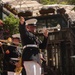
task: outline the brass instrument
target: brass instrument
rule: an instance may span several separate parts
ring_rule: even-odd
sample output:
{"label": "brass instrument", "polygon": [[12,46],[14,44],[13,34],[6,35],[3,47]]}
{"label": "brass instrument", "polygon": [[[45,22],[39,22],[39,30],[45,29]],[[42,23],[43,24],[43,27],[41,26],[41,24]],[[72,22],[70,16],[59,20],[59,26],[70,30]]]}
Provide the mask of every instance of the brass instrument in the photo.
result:
{"label": "brass instrument", "polygon": [[[19,75],[20,74],[22,70],[21,61],[21,57],[17,58],[12,58],[10,59],[14,61],[18,61],[19,62],[15,62],[14,65],[16,66],[15,71],[16,75]],[[1,43],[2,41],[2,44],[10,45],[16,47],[15,45],[12,45],[12,43],[17,43],[18,42],[14,42],[11,40],[13,39],[9,37],[7,40],[0,40]]]}
{"label": "brass instrument", "polygon": [[[54,30],[60,31],[61,27],[58,23],[58,25],[54,27],[45,28],[47,29],[49,33],[52,32],[56,31]],[[43,28],[38,28],[37,32],[39,33],[43,33]]]}
{"label": "brass instrument", "polygon": [[12,42],[12,38],[9,37],[7,40],[0,40],[0,42],[7,43],[9,46]]}
{"label": "brass instrument", "polygon": [[6,43],[6,45],[17,46],[15,45],[11,45],[14,44],[20,45],[20,43],[14,42],[13,43],[12,38],[9,37],[7,40],[1,40],[0,38],[0,43],[1,41],[3,45],[4,44]]}

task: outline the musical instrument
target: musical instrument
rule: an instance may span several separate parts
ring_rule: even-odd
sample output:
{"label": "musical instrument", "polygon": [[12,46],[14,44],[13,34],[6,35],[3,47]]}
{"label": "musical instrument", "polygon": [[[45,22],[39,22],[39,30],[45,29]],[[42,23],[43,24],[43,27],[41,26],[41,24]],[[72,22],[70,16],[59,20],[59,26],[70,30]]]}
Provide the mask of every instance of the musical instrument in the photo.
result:
{"label": "musical instrument", "polygon": [[[54,30],[60,31],[61,27],[59,24],[55,27],[50,27],[46,28],[50,34],[50,32],[52,32],[56,31]],[[38,28],[37,31],[39,33],[43,33],[43,28]]]}
{"label": "musical instrument", "polygon": [[6,40],[0,40],[0,46],[2,50],[3,55],[4,54],[4,50],[2,46],[4,43],[4,46],[6,42],[6,45],[11,45],[12,39],[10,37]]}
{"label": "musical instrument", "polygon": [[[7,74],[10,75],[10,74],[11,73],[11,75],[13,74],[12,73],[15,75],[20,75],[22,69],[21,62],[21,58],[10,58],[10,63],[16,66],[15,71],[15,73],[11,72],[7,72],[9,73]],[[18,42],[14,42],[11,40],[13,39],[9,37],[7,40],[0,40],[0,43],[1,41],[3,46],[3,44],[6,45],[17,47],[16,45],[12,45],[12,42],[13,44]],[[18,47],[19,47],[19,46],[18,45]],[[4,51],[4,50],[3,49],[3,51]]]}
{"label": "musical instrument", "polygon": [[[10,45],[16,47],[14,46],[19,45],[21,44],[17,42],[13,42],[12,40],[13,39],[9,37],[7,40],[1,40],[0,38],[0,42],[2,42],[2,44]],[[17,45],[12,45],[12,44],[16,44]]]}
{"label": "musical instrument", "polygon": [[0,42],[7,43],[12,43],[12,38],[9,37],[7,40],[0,40]]}
{"label": "musical instrument", "polygon": [[74,55],[72,56],[71,57],[71,58],[75,58],[75,55]]}

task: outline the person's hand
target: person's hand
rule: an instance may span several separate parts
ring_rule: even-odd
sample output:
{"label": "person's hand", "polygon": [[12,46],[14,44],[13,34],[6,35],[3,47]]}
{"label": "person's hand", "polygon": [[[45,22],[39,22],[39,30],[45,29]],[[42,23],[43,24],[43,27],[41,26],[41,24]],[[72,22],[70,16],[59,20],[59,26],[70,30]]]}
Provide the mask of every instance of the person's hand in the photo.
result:
{"label": "person's hand", "polygon": [[47,28],[43,28],[43,35],[46,37],[48,37],[48,32]]}
{"label": "person's hand", "polygon": [[0,46],[1,48],[2,44],[0,41]]}
{"label": "person's hand", "polygon": [[20,19],[20,24],[24,24],[25,21],[24,17],[21,16]]}

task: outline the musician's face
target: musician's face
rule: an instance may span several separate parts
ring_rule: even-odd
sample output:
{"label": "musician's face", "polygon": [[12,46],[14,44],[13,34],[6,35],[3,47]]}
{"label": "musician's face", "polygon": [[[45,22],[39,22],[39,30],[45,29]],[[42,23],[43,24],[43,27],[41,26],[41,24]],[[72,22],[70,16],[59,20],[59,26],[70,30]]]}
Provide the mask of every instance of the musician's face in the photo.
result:
{"label": "musician's face", "polygon": [[33,32],[31,33],[36,33],[36,26],[34,26],[28,25],[27,27],[28,31]]}
{"label": "musician's face", "polygon": [[19,42],[19,40],[17,39],[13,39],[13,42]]}
{"label": "musician's face", "polygon": [[19,45],[20,40],[16,38],[13,38],[13,42],[15,45]]}

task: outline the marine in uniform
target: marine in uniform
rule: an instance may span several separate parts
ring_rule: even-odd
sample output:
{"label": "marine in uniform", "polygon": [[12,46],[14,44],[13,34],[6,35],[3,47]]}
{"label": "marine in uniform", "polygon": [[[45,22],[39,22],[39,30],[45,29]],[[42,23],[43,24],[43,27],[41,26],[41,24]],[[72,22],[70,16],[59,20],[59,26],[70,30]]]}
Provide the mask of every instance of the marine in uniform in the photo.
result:
{"label": "marine in uniform", "polygon": [[[14,44],[17,42],[12,41],[12,44],[8,45],[7,43],[7,45],[5,44],[4,48],[3,46],[4,51],[4,55],[3,64],[3,75],[8,75],[8,71],[13,72],[14,72],[16,67],[15,63],[19,61],[20,60],[15,60],[16,58],[19,59],[17,58],[21,55],[20,54],[17,49],[17,46]],[[12,40],[16,39],[14,38],[14,36]]]}
{"label": "marine in uniform", "polygon": [[[35,61],[40,64],[41,64],[40,61],[40,55],[39,57],[40,52],[39,49],[45,49],[46,47],[48,36],[48,32],[46,29],[43,34],[44,36],[44,40],[42,41],[38,39],[39,38],[34,35],[36,31],[36,26],[37,20],[35,19],[31,19],[24,21],[26,20],[22,17],[20,17],[19,30],[20,34],[23,47],[22,60],[22,64],[23,66],[23,62],[26,61]],[[21,74],[24,75],[26,74]]]}
{"label": "marine in uniform", "polygon": [[[8,46],[9,40],[4,40],[4,34],[3,36],[4,32],[3,25],[4,25],[2,20],[0,20],[0,58],[2,58],[2,60],[0,60],[0,62],[3,62],[1,63],[0,64],[3,66],[1,67],[0,68],[2,68],[2,73],[3,71],[2,75],[7,75],[7,72],[10,71],[14,71],[14,70],[16,66],[14,65],[15,63],[10,59],[13,58],[17,58],[21,55],[20,54],[17,50],[17,46],[15,46],[19,44],[17,43],[15,43],[15,39],[19,39],[18,40],[20,39],[18,37],[8,38],[11,40],[12,38],[13,42],[13,43],[9,45]],[[7,42],[6,43],[6,41],[7,41]]]}

